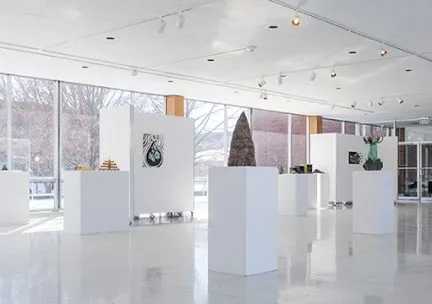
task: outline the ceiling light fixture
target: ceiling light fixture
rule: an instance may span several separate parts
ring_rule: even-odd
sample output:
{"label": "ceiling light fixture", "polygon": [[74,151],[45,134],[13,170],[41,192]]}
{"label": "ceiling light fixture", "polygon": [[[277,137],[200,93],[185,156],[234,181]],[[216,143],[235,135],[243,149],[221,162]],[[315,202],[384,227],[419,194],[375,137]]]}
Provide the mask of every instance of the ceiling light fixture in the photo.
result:
{"label": "ceiling light fixture", "polygon": [[258,84],[259,87],[261,88],[265,86],[266,84],[266,82],[263,77],[260,82]]}
{"label": "ceiling light fixture", "polygon": [[210,58],[206,60],[209,62],[213,62],[216,60],[212,58]]}
{"label": "ceiling light fixture", "polygon": [[333,104],[335,103],[331,104],[331,108],[332,110],[335,109],[335,104]]}
{"label": "ceiling light fixture", "polygon": [[353,55],[358,53],[355,51],[349,51],[348,54]]}
{"label": "ceiling light fixture", "polygon": [[132,69],[131,71],[131,75],[134,77],[138,75],[138,70],[136,69]]}
{"label": "ceiling light fixture", "polygon": [[278,77],[278,84],[281,85],[283,84],[283,78],[287,77],[286,76],[285,74],[280,74]]}
{"label": "ceiling light fixture", "polygon": [[341,87],[336,87],[336,90],[341,90]]}
{"label": "ceiling light fixture", "polygon": [[356,100],[355,102],[354,100],[351,105],[352,108],[355,108],[357,104]]}
{"label": "ceiling light fixture", "polygon": [[115,37],[109,36],[104,39],[108,40],[115,40]]}
{"label": "ceiling light fixture", "polygon": [[246,48],[246,50],[247,52],[252,53],[256,51],[257,47],[253,45],[249,46]]}
{"label": "ceiling light fixture", "polygon": [[181,29],[182,28],[184,27],[185,22],[185,18],[182,11],[179,11],[178,14],[177,24],[177,28]]}
{"label": "ceiling light fixture", "polygon": [[175,81],[171,80],[168,80],[168,83],[173,83]]}
{"label": "ceiling light fixture", "polygon": [[167,23],[163,18],[162,16],[160,19],[158,30],[158,33],[161,34],[164,32],[166,27]]}
{"label": "ceiling light fixture", "polygon": [[373,101],[369,101],[368,103],[369,107],[373,107]]}
{"label": "ceiling light fixture", "polygon": [[301,24],[301,19],[297,13],[296,11],[296,14],[292,20],[291,23],[293,27],[299,27]]}
{"label": "ceiling light fixture", "polygon": [[264,95],[264,90],[261,90],[259,95],[259,99],[263,99]]}
{"label": "ceiling light fixture", "polygon": [[312,82],[315,81],[316,77],[317,77],[317,75],[315,71],[312,71],[312,73],[310,77],[310,81]]}
{"label": "ceiling light fixture", "polygon": [[383,106],[385,102],[382,98],[377,104],[380,106]]}
{"label": "ceiling light fixture", "polygon": [[397,100],[399,104],[403,104],[405,102],[401,97],[397,97]]}
{"label": "ceiling light fixture", "polygon": [[88,66],[84,65],[80,67],[83,69],[88,69]]}
{"label": "ceiling light fixture", "polygon": [[334,70],[336,69],[332,69],[330,76],[333,78],[335,78],[337,75],[336,71]]}
{"label": "ceiling light fixture", "polygon": [[384,56],[388,55],[388,51],[386,49],[382,48],[381,48],[379,52],[379,53],[381,57],[386,57]]}
{"label": "ceiling light fixture", "polygon": [[268,95],[267,91],[264,91],[263,94],[263,98],[264,100],[268,100]]}
{"label": "ceiling light fixture", "polygon": [[276,29],[279,27],[276,25],[271,25],[270,24],[269,29]]}
{"label": "ceiling light fixture", "polygon": [[412,72],[412,69],[405,69],[405,72]]}

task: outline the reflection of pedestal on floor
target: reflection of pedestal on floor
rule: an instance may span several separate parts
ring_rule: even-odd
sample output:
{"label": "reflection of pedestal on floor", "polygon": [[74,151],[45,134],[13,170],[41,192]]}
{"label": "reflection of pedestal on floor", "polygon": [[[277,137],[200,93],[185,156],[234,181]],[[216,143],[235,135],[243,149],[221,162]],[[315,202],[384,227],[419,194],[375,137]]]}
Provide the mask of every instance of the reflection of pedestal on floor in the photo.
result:
{"label": "reflection of pedestal on floor", "polygon": [[80,171],[71,171],[65,173],[64,192],[64,230],[69,233],[85,234],[115,232],[124,231],[129,230],[129,176],[128,172],[102,172]]}
{"label": "reflection of pedestal on floor", "polygon": [[327,174],[323,174],[321,173],[319,174],[315,174],[317,179],[317,201],[316,208],[318,209],[327,208],[329,203],[329,178]]}
{"label": "reflection of pedestal on floor", "polygon": [[389,234],[394,232],[394,224],[395,220],[394,207],[394,177],[392,173],[387,171],[357,171],[353,173],[353,233],[378,234]]}
{"label": "reflection of pedestal on floor", "polygon": [[278,214],[283,215],[306,216],[311,195],[309,194],[310,188],[312,175],[308,174],[283,174],[278,176]]}
{"label": "reflection of pedestal on floor", "polygon": [[26,172],[0,171],[0,196],[1,194],[0,203],[0,225],[14,225],[27,224],[29,220],[29,174]]}
{"label": "reflection of pedestal on floor", "polygon": [[209,168],[209,207],[208,258],[209,270],[219,272],[247,276],[277,270],[277,168],[251,167],[230,167],[228,168]]}

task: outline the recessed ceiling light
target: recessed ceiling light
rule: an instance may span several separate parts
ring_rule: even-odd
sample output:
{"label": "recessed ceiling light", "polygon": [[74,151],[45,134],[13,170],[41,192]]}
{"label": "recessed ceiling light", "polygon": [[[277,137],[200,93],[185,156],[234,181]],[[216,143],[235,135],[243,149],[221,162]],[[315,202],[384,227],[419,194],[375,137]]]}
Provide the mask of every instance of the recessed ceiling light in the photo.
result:
{"label": "recessed ceiling light", "polygon": [[413,106],[415,107],[419,107],[419,105],[417,104],[415,105]]}
{"label": "recessed ceiling light", "polygon": [[104,39],[108,40],[115,40],[115,37],[109,36]]}
{"label": "recessed ceiling light", "polygon": [[405,72],[412,72],[412,69],[405,69]]}
{"label": "recessed ceiling light", "polygon": [[175,81],[171,80],[168,80],[169,83],[173,83]]}
{"label": "recessed ceiling light", "polygon": [[297,27],[299,27],[301,24],[301,20],[299,16],[297,14],[292,20],[291,22],[292,26]]}
{"label": "recessed ceiling light", "polygon": [[357,54],[357,52],[355,51],[349,51],[348,54],[354,55],[352,54]]}
{"label": "recessed ceiling light", "polygon": [[214,59],[210,58],[206,60],[209,62],[214,62],[216,60]]}
{"label": "recessed ceiling light", "polygon": [[80,68],[84,69],[88,69],[88,66],[84,65]]}
{"label": "recessed ceiling light", "polygon": [[276,25],[271,25],[270,24],[269,29],[276,29],[279,27]]}
{"label": "recessed ceiling light", "polygon": [[234,91],[234,94],[238,94],[239,92],[238,91]]}
{"label": "recessed ceiling light", "polygon": [[337,87],[336,90],[341,90],[341,88],[339,87]]}

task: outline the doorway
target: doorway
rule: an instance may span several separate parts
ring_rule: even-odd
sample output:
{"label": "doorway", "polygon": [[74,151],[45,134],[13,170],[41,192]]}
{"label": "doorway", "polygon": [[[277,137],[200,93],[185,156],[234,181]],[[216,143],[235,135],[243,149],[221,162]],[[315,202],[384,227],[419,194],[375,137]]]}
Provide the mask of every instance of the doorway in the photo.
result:
{"label": "doorway", "polygon": [[408,142],[410,143],[405,142],[399,143],[398,160],[398,201],[402,202],[421,203],[432,203],[432,142]]}

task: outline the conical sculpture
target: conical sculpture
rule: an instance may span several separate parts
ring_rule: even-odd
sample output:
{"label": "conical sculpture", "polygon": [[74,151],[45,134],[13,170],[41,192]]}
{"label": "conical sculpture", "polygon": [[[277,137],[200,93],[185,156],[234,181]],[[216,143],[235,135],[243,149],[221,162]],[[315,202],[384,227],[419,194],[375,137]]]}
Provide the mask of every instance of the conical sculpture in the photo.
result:
{"label": "conical sculpture", "polygon": [[255,153],[254,143],[253,142],[251,132],[247,118],[243,111],[236,124],[233,134],[231,142],[230,151],[228,162],[228,166],[256,166]]}

